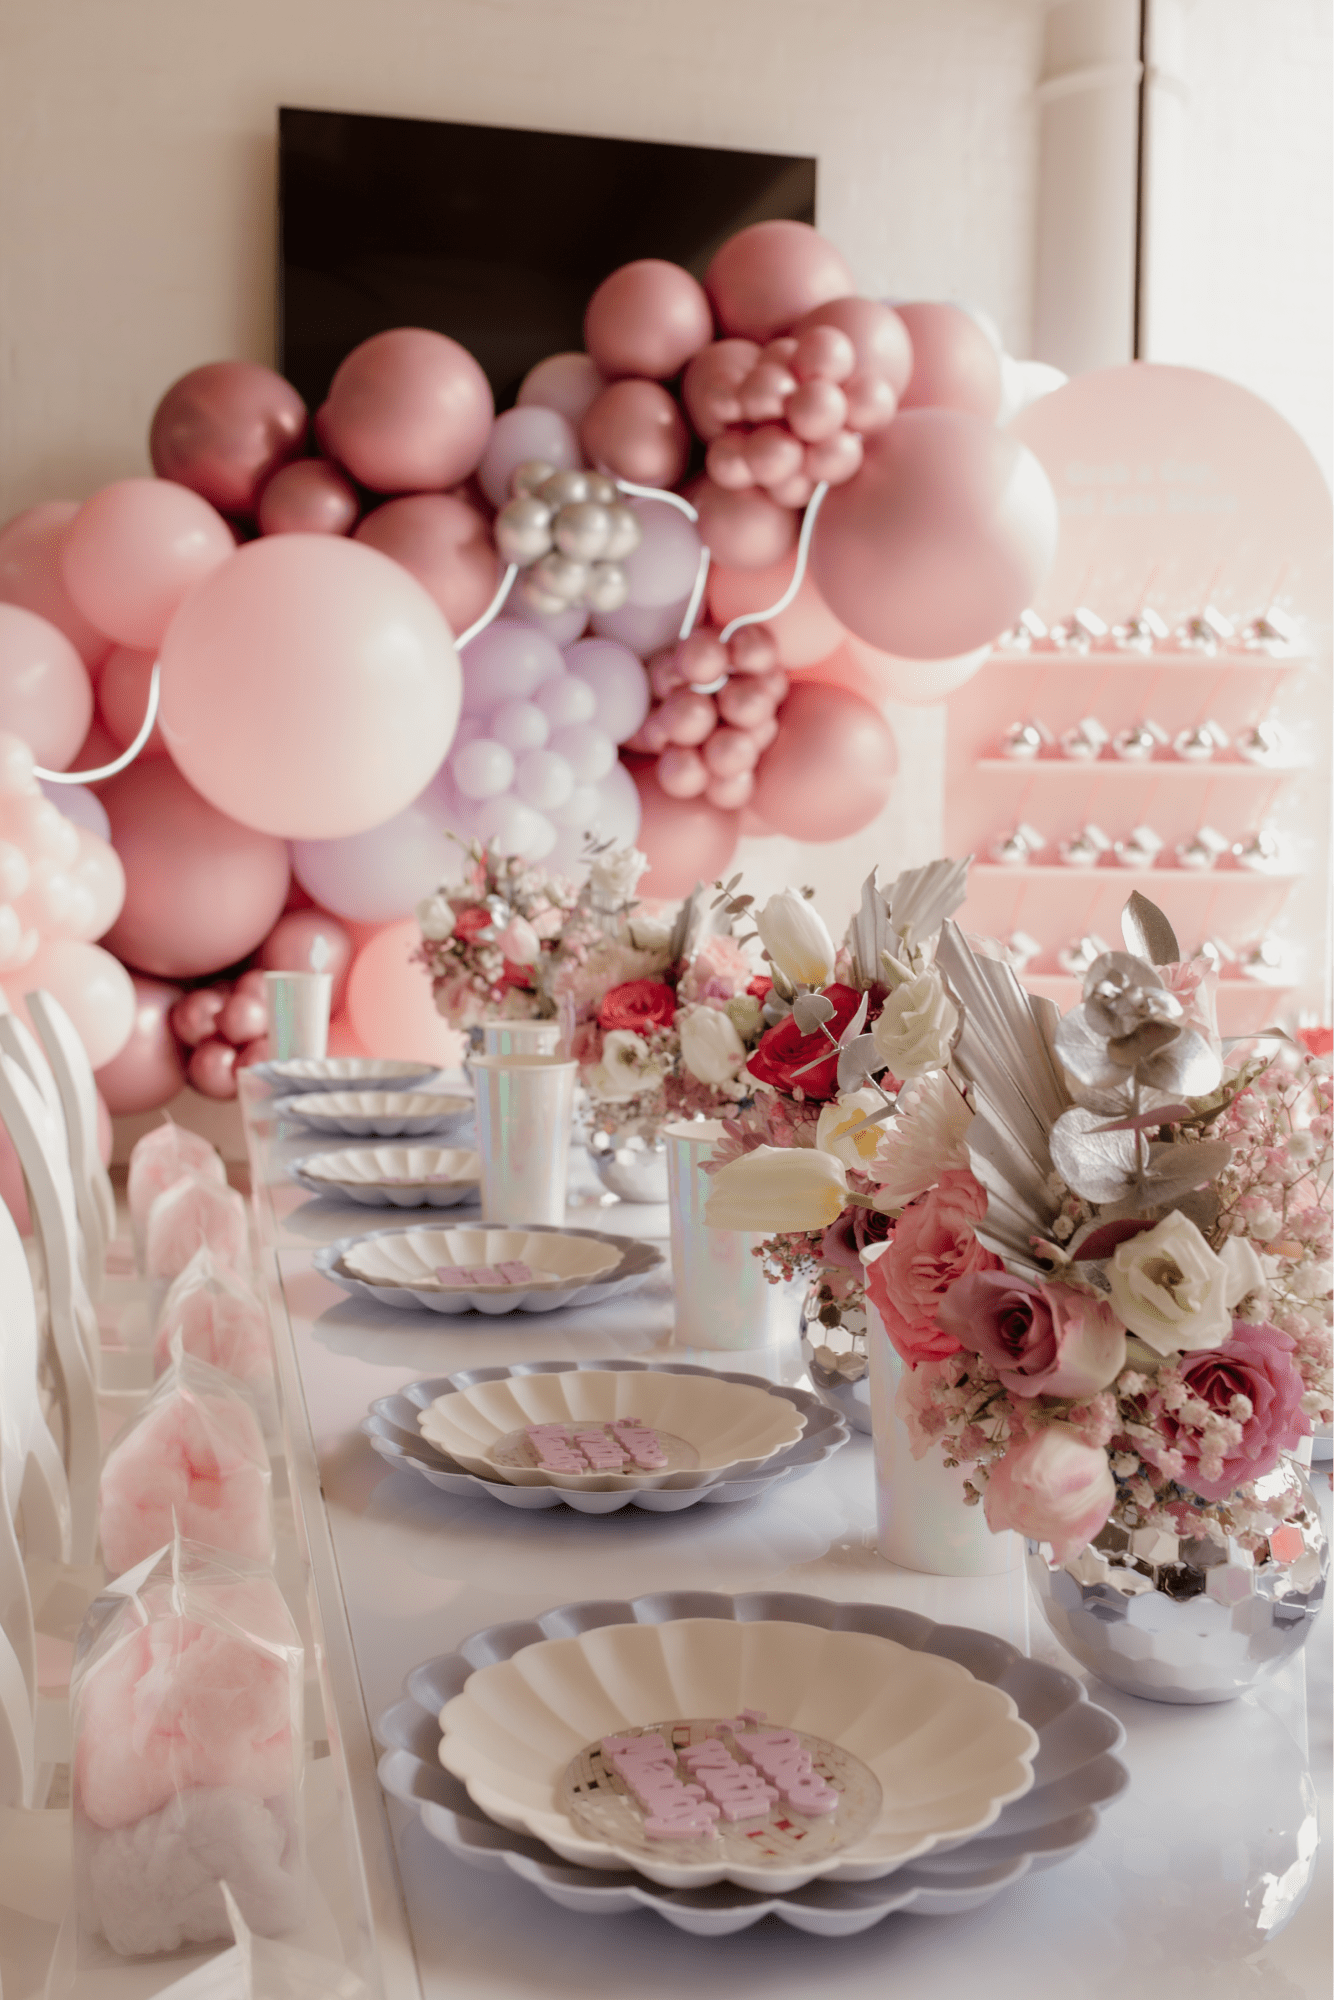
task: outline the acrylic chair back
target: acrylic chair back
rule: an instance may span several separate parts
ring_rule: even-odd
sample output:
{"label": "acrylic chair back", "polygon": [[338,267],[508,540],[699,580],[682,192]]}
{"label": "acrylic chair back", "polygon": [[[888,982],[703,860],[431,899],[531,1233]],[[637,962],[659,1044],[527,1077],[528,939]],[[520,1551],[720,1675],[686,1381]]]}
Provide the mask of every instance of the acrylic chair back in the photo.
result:
{"label": "acrylic chair back", "polygon": [[98,1105],[95,1078],[83,1041],[65,1009],[51,994],[39,988],[25,995],[29,1014],[62,1102],[78,1211],[87,1250],[88,1274],[95,1294],[105,1269],[106,1251],[115,1231],[115,1200],[110,1181],[101,1160],[98,1142]]}
{"label": "acrylic chair back", "polygon": [[100,1225],[96,1237],[89,1235],[79,1198],[74,1165],[74,1140],[60,1086],[40,1042],[21,1018],[10,1009],[0,1010],[0,1050],[18,1063],[36,1086],[60,1137],[60,1155],[68,1164],[79,1227],[79,1254],[86,1284],[95,1289],[100,1272]]}
{"label": "acrylic chair back", "polygon": [[36,1656],[32,1609],[19,1534],[26,1468],[40,1429],[46,1429],[38,1388],[39,1347],[36,1314],[25,1250],[9,1209],[0,1201],[0,1368],[0,1632],[7,1638],[19,1664],[30,1703],[36,1698]]}
{"label": "acrylic chair back", "polygon": [[96,1542],[96,1507],[100,1460],[96,1362],[98,1331],[80,1269],[74,1195],[63,1133],[28,1073],[11,1057],[0,1053],[0,1118],[10,1135],[24,1173],[34,1225],[40,1237],[47,1276],[48,1354],[57,1385],[63,1434],[62,1449],[69,1486],[71,1517],[70,1559],[78,1565],[92,1560]]}

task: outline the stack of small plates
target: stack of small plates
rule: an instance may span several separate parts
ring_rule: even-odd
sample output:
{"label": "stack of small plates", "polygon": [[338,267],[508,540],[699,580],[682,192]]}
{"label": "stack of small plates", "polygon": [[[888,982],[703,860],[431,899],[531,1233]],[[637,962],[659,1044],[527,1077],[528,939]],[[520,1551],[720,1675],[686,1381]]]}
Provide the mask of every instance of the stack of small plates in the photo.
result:
{"label": "stack of small plates", "polygon": [[476,1199],[480,1183],[480,1159],[475,1152],[429,1145],[385,1146],[342,1149],[303,1157],[288,1166],[292,1178],[315,1194],[371,1206],[420,1207],[448,1207]]}
{"label": "stack of small plates", "polygon": [[[603,1233],[532,1225],[525,1228],[422,1226],[341,1239],[315,1252],[316,1267],[347,1291],[398,1309],[424,1309],[451,1316],[472,1310],[493,1316],[514,1311],[543,1312],[578,1304],[592,1304],[631,1290],[665,1262],[662,1252],[649,1243]],[[487,1272],[473,1284],[458,1284],[441,1275],[452,1268]],[[527,1266],[527,1277],[506,1276],[501,1267]]]}
{"label": "stack of small plates", "polygon": [[438,1064],[403,1059],[346,1056],[340,1057],[274,1059],[255,1065],[255,1074],[270,1084],[278,1095],[355,1089],[408,1090],[418,1087],[439,1073]]}
{"label": "stack of small plates", "polygon": [[421,1091],[339,1090],[312,1091],[280,1099],[277,1109],[282,1119],[295,1120],[315,1132],[360,1137],[415,1137],[457,1130],[474,1114],[473,1100],[464,1096]]}
{"label": "stack of small plates", "polygon": [[[1092,1838],[1100,1810],[1126,1786],[1119,1722],[1088,1702],[1080,1683],[987,1633],[936,1625],[912,1612],[784,1594],[734,1598],[686,1592],[564,1606],[534,1621],[489,1628],[409,1676],[407,1698],[378,1719],[382,1781],[455,1856],[481,1868],[514,1874],[563,1907],[602,1916],[649,1908],[695,1936],[727,1935],[770,1915],[824,1937],[854,1934],[900,1908],[947,1915],[973,1910],[1028,1871],[1052,1865]],[[616,1760],[646,1731],[670,1746],[710,1795],[752,1756],[776,1790],[701,1831],[650,1833],[648,1815],[687,1809],[637,1801],[632,1770]],[[817,1779],[805,1810],[779,1766],[796,1752]]]}

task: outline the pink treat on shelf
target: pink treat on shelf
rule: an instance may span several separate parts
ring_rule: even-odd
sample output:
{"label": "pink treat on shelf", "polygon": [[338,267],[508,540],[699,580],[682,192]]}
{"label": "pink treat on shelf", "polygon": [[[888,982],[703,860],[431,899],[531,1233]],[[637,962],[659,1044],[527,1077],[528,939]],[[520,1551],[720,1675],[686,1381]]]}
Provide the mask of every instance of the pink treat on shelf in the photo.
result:
{"label": "pink treat on shelf", "polygon": [[190,1171],[156,1197],[148,1212],[145,1236],[145,1268],[150,1278],[171,1279],[178,1277],[201,1247],[208,1247],[218,1259],[235,1270],[244,1271],[249,1265],[246,1207],[240,1194],[213,1175]]}
{"label": "pink treat on shelf", "polygon": [[129,1161],[127,1195],[133,1228],[142,1233],[150,1210],[157,1197],[187,1174],[201,1175],[220,1183],[226,1182],[226,1167],[217,1149],[201,1136],[168,1120],[143,1135],[134,1145]]}
{"label": "pink treat on shelf", "polygon": [[102,1549],[110,1574],[119,1575],[171,1541],[175,1533],[212,1548],[269,1562],[274,1553],[270,1471],[259,1422],[249,1402],[240,1393],[200,1393],[185,1382],[166,1379],[143,1413],[113,1446],[102,1470],[99,1501]]}
{"label": "pink treat on shelf", "polygon": [[154,1348],[154,1373],[159,1376],[170,1366],[172,1339],[179,1332],[184,1352],[238,1380],[250,1383],[272,1384],[272,1346],[266,1310],[248,1284],[205,1244],[198,1250],[171,1285],[157,1320]]}

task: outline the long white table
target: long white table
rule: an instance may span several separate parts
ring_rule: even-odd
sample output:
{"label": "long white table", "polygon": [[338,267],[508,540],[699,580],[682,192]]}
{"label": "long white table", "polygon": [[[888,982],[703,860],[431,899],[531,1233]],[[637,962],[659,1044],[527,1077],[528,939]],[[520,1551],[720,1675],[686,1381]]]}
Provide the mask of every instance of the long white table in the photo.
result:
{"label": "long white table", "polygon": [[[628,1597],[661,1589],[788,1590],[896,1605],[987,1630],[1079,1674],[1028,1602],[1022,1570],[997,1579],[932,1579],[893,1568],[876,1553],[870,1440],[857,1436],[826,1465],[754,1502],[668,1514],[520,1513],[483,1499],[460,1502],[378,1459],[358,1428],[371,1402],[413,1380],[491,1364],[555,1358],[673,1357],[800,1380],[799,1352],[711,1354],[673,1346],[670,1284],[664,1276],[625,1299],[570,1312],[449,1319],[352,1300],[312,1268],[312,1252],[337,1237],[415,1220],[412,1214],[310,1198],[285,1172],[291,1159],[331,1146],[288,1121],[253,1076],[242,1084],[259,1237],[274,1303],[293,1501],[309,1555],[329,1732],[341,1789],[350,1881],[340,1919],[347,1959],[388,2000],[624,2000],[729,2000],[836,1995],[842,2000],[948,2000],[976,1989],[992,2000],[1119,2000],[1151,1990],[1187,2000],[1329,1995],[1331,1899],[1328,1832],[1330,1803],[1330,1615],[1328,1606],[1305,1652],[1251,1695],[1220,1708],[1182,1709],[1135,1700],[1089,1679],[1090,1696],[1125,1721],[1132,1783],[1090,1844],[1062,1866],[1024,1879],[972,1916],[940,1920],[899,1914],[854,1939],[822,1942],[771,1919],[719,1942],[690,1938],[649,1913],[596,1920],[567,1913],[512,1876],[480,1873],[454,1858],[377,1785],[370,1721],[399,1697],[408,1671],[482,1627],[578,1599]],[[600,1205],[592,1177],[572,1180],[571,1223],[665,1238],[665,1209]],[[1307,1884],[1304,1901],[1278,1936],[1273,1931]]]}

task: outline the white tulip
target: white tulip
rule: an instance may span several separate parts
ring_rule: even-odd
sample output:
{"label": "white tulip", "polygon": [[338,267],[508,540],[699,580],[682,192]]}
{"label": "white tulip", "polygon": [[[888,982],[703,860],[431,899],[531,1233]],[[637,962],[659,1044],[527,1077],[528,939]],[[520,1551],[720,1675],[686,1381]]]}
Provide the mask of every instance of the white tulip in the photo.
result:
{"label": "white tulip", "polygon": [[724,1165],[713,1177],[704,1217],[708,1226],[763,1233],[824,1231],[837,1220],[847,1202],[847,1177],[841,1161],[820,1149],[760,1147]]}
{"label": "white tulip", "polygon": [[687,1070],[702,1083],[715,1087],[734,1080],[745,1060],[746,1047],[727,1013],[707,1006],[698,1006],[678,1012],[676,1024],[680,1040],[682,1061]]}
{"label": "white tulip", "polygon": [[835,950],[829,931],[809,901],[789,888],[772,897],[755,915],[756,926],[768,958],[792,984],[821,989],[832,980],[835,967]]}
{"label": "white tulip", "polygon": [[1209,1246],[1195,1224],[1181,1212],[1171,1212],[1153,1228],[1118,1245],[1107,1265],[1111,1304],[1128,1329],[1161,1355],[1206,1350],[1222,1345],[1232,1333],[1229,1295],[1240,1278]]}
{"label": "white tulip", "polygon": [[455,914],[447,898],[440,892],[418,902],[416,909],[417,921],[424,939],[430,941],[445,941],[454,934],[456,920]]}

